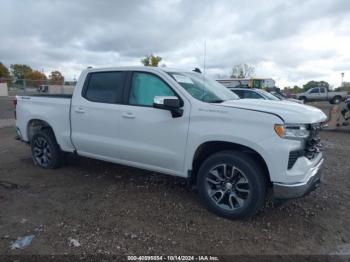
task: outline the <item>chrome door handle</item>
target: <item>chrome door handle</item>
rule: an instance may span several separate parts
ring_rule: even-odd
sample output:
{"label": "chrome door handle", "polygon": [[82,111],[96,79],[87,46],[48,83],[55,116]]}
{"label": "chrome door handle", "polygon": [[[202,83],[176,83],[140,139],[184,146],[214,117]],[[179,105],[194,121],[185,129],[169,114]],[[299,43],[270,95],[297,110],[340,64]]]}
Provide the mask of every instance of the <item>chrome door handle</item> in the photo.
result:
{"label": "chrome door handle", "polygon": [[79,107],[75,109],[75,112],[80,113],[85,113],[85,110],[81,107]]}
{"label": "chrome door handle", "polygon": [[135,115],[134,114],[130,112],[127,112],[122,115],[124,118],[135,118]]}

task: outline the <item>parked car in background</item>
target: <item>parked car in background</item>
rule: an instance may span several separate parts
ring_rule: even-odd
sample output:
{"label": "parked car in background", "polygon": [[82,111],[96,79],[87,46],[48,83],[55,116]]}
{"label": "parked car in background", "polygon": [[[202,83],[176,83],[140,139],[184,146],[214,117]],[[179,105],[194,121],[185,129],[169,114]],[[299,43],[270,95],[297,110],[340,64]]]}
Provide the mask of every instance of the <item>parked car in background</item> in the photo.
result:
{"label": "parked car in background", "polygon": [[338,104],[344,100],[345,100],[347,96],[347,92],[336,92],[328,91],[328,89],[324,87],[314,87],[316,88],[312,88],[305,92],[297,94],[297,99],[302,100],[304,103],[310,101],[328,101],[332,104]]}
{"label": "parked car in background", "polygon": [[42,93],[47,93],[49,88],[48,85],[41,85],[37,87],[37,92]]}
{"label": "parked car in background", "polygon": [[243,88],[228,88],[242,99],[258,99],[271,100],[280,101],[282,100],[292,102],[300,103],[302,104],[303,102],[299,100],[290,98],[286,98],[282,96],[282,95],[275,91],[269,92],[266,91],[261,89]]}
{"label": "parked car in background", "polygon": [[241,99],[255,99],[272,100],[278,101],[282,100],[268,92],[261,89],[245,88],[239,88],[233,87],[235,88],[227,88],[230,90],[235,94]]}
{"label": "parked car in background", "polygon": [[281,99],[282,100],[284,100],[297,103],[303,104],[303,101],[301,100],[296,99],[292,98],[290,98],[279,92],[275,91],[271,91],[270,93],[275,96]]}
{"label": "parked car in background", "polygon": [[30,144],[34,163],[43,168],[57,168],[61,165],[65,151],[83,156],[140,168],[185,178],[189,185],[197,187],[203,204],[211,211],[221,216],[232,219],[246,218],[255,214],[264,206],[268,191],[272,193],[275,199],[286,199],[302,197],[313,189],[320,180],[320,173],[323,162],[323,154],[319,151],[320,143],[318,132],[327,117],[321,110],[308,106],[279,101],[240,99],[225,87],[217,82],[196,72],[168,68],[148,67],[117,67],[113,68],[89,69],[83,71],[72,95],[55,95],[45,94],[33,96],[17,96],[14,102],[17,118],[16,122],[17,138]]}

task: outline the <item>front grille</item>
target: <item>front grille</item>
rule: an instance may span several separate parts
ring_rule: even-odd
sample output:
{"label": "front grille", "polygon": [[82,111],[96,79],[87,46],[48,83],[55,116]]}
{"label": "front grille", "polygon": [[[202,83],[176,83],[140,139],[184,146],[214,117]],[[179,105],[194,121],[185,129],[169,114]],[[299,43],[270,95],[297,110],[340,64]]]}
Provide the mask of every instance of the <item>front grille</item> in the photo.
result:
{"label": "front grille", "polygon": [[321,124],[312,124],[314,125],[310,125],[309,130],[310,128],[310,133],[309,137],[305,140],[305,144],[304,149],[292,151],[290,152],[288,162],[288,169],[292,168],[299,157],[304,156],[308,158],[310,160],[314,159],[320,152],[322,145],[321,146],[321,141],[319,137],[319,133],[321,126]]}

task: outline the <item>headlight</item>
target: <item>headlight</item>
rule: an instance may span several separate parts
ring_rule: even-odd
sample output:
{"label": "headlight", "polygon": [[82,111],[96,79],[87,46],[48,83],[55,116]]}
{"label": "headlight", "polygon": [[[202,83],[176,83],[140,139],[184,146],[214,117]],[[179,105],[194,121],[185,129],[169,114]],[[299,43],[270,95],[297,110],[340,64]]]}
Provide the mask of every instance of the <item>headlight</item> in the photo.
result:
{"label": "headlight", "polygon": [[301,139],[306,138],[308,137],[310,133],[306,125],[301,125],[285,124],[287,125],[276,124],[274,127],[274,129],[277,135],[282,138],[291,139]]}

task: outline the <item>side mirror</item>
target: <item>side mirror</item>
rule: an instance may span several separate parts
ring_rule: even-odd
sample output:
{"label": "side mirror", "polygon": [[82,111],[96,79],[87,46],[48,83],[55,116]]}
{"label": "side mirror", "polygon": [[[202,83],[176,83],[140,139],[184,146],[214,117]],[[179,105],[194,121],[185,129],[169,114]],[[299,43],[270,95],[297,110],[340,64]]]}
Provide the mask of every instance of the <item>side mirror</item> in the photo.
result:
{"label": "side mirror", "polygon": [[178,97],[174,96],[158,96],[154,97],[153,107],[156,108],[160,109],[169,110],[174,118],[177,117],[181,117],[183,113],[183,110],[180,108],[183,106],[180,99]]}

